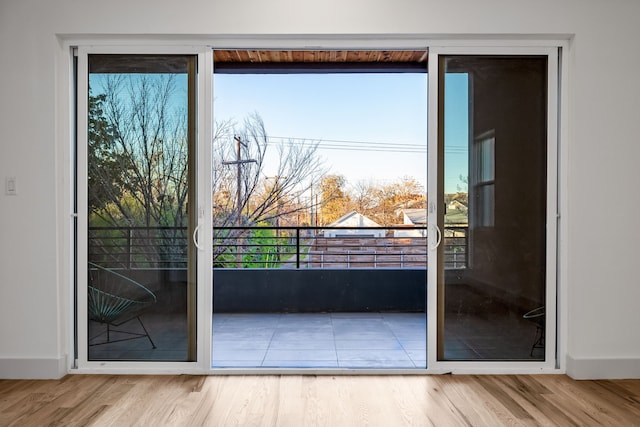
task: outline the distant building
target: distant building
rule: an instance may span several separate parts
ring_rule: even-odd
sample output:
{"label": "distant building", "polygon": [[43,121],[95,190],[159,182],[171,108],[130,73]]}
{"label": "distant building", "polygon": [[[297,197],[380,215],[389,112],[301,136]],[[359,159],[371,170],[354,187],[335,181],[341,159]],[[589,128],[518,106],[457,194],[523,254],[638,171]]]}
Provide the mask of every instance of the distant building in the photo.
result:
{"label": "distant building", "polygon": [[466,214],[468,211],[468,207],[459,201],[457,200],[451,200],[447,205],[447,211],[458,211]]}
{"label": "distant building", "polygon": [[[386,230],[378,228],[379,229],[363,229],[359,228],[347,229],[324,229],[324,237],[366,237],[385,238]],[[330,227],[381,227],[381,225],[367,217],[357,212],[353,211],[333,222],[327,225]]]}
{"label": "distant building", "polygon": [[[427,227],[427,209],[423,208],[413,208],[411,209],[404,209],[401,211],[403,218],[403,224],[406,225],[416,227]],[[427,237],[427,229],[416,229],[408,228],[401,230],[394,230],[394,237]]]}
{"label": "distant building", "polygon": [[415,208],[413,209],[402,209],[403,219],[403,224],[409,225],[420,226],[427,226],[427,209],[423,208]]}

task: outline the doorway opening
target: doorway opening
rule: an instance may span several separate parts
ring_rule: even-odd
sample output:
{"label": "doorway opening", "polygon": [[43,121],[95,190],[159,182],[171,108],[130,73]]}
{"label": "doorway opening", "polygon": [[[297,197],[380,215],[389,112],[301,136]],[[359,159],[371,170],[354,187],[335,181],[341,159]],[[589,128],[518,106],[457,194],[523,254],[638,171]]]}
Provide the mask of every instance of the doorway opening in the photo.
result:
{"label": "doorway opening", "polygon": [[213,228],[214,252],[212,367],[217,368],[371,368],[426,369],[427,170],[427,51],[256,51],[214,50]]}

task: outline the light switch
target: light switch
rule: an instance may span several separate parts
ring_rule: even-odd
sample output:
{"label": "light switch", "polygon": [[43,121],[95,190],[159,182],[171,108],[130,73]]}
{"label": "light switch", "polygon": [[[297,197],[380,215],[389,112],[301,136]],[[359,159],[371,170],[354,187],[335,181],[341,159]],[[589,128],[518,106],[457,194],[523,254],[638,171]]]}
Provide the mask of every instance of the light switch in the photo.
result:
{"label": "light switch", "polygon": [[5,182],[5,194],[8,195],[17,195],[16,178],[14,177],[6,177]]}

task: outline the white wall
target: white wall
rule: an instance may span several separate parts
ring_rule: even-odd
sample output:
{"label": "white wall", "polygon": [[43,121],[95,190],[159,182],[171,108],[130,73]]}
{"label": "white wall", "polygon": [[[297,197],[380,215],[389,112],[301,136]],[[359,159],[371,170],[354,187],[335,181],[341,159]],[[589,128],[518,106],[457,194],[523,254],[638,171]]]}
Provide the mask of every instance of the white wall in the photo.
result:
{"label": "white wall", "polygon": [[640,49],[636,48],[640,35],[640,2],[632,0],[599,1],[573,0],[456,0],[352,0],[348,1],[254,0],[149,0],[75,1],[0,0],[0,181],[15,175],[19,193],[16,197],[0,194],[0,377],[55,376],[63,374],[68,346],[68,262],[64,245],[69,222],[65,206],[68,184],[62,181],[65,176],[65,101],[65,55],[58,35],[181,35],[249,34],[303,35],[429,35],[436,38],[447,35],[498,35],[502,34],[573,35],[570,45],[568,107],[569,141],[565,141],[566,167],[562,172],[566,200],[563,218],[567,239],[562,242],[565,255],[560,274],[567,293],[567,370],[576,377],[640,377],[640,281],[636,274],[640,225],[635,218],[640,206],[635,162],[640,158]]}

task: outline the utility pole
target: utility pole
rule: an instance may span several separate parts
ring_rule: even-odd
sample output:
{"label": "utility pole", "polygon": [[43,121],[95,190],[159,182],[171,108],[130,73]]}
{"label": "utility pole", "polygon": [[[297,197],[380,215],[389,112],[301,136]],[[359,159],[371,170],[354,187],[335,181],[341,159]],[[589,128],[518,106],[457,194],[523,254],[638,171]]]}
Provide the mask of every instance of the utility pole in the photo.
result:
{"label": "utility pole", "polygon": [[223,161],[222,164],[227,165],[237,165],[237,187],[236,191],[237,201],[236,211],[237,219],[237,225],[240,226],[242,225],[241,214],[242,216],[242,165],[248,163],[256,163],[256,159],[242,159],[241,148],[242,146],[247,147],[247,145],[242,141],[240,137],[234,135],[234,139],[236,143],[236,161]]}
{"label": "utility pole", "polygon": [[[237,215],[236,222],[238,227],[242,227],[242,165],[246,163],[256,163],[256,159],[242,159],[241,150],[242,146],[247,147],[246,143],[243,142],[239,136],[233,136],[236,143],[236,161],[223,161],[222,164],[227,165],[237,165],[237,184],[236,195],[237,199],[236,214]],[[241,247],[239,244],[236,248],[237,258],[237,267],[242,268],[242,260]],[[236,241],[239,243],[239,237]]]}

